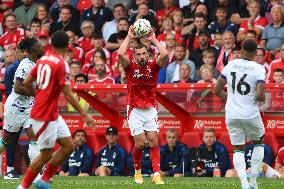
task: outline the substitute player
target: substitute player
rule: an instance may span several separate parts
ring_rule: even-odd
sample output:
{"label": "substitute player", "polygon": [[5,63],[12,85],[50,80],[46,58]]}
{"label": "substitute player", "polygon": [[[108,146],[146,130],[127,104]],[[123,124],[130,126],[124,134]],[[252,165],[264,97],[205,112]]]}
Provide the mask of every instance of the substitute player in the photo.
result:
{"label": "substitute player", "polygon": [[[32,70],[30,74],[24,82],[27,91],[31,96],[35,95],[35,102],[31,112],[32,129],[37,139],[40,151],[40,155],[34,159],[27,170],[24,178],[18,188],[19,189],[24,189],[29,188],[35,178],[45,164],[47,164],[41,179],[35,182],[36,188],[41,189],[50,188],[49,183],[51,178],[59,169],[59,167],[74,150],[74,144],[68,127],[63,119],[59,114],[58,103],[60,92],[63,92],[66,98],[69,102],[82,116],[84,121],[90,126],[95,127],[95,123],[91,116],[86,113],[80,106],[73,94],[70,87],[69,72],[68,64],[64,61],[63,56],[67,52],[69,39],[67,34],[63,31],[57,31],[52,35],[51,42],[53,47],[53,51],[44,55],[41,59],[38,60],[36,65]],[[57,141],[61,147],[61,148],[53,154],[53,149]],[[33,87],[33,82],[36,81],[37,87],[36,91]]]}
{"label": "substitute player", "polygon": [[[23,127],[25,129],[32,143],[34,141],[34,137],[32,129],[31,130],[30,114],[32,106],[34,103],[34,97],[29,95],[24,86],[23,82],[27,77],[32,69],[35,65],[36,60],[41,57],[42,51],[40,45],[36,39],[32,38],[24,38],[17,46],[18,51],[23,58],[20,63],[15,73],[14,78],[14,87],[11,93],[7,99],[5,104],[4,111],[4,137],[0,141],[0,153],[6,148],[9,143],[10,145]],[[5,175],[3,179],[14,178],[9,175],[14,171],[8,169],[7,171],[8,173],[6,177]]]}
{"label": "substitute player", "polygon": [[[256,178],[261,171],[261,167],[264,156],[264,152],[263,141],[265,132],[258,105],[259,102],[263,102],[265,99],[264,85],[266,77],[265,74],[265,70],[263,66],[253,61],[255,59],[257,47],[257,43],[253,40],[245,40],[242,45],[241,54],[241,58],[230,61],[227,66],[223,69],[221,74],[217,81],[214,90],[215,95],[228,100],[226,101],[225,111],[226,125],[229,133],[231,142],[234,148],[233,163],[236,170],[241,181],[242,189],[258,189]],[[252,140],[254,146],[251,161],[251,175],[249,183],[246,176],[246,165],[244,153],[244,146],[247,140]],[[227,83],[227,94],[224,90],[224,87]]]}
{"label": "substitute player", "polygon": [[126,53],[130,40],[135,37],[131,26],[126,38],[121,45],[118,51],[119,62],[125,70],[126,72],[128,91],[128,103],[129,107],[128,118],[128,123],[130,128],[131,134],[134,138],[135,145],[133,151],[133,159],[135,171],[135,183],[142,184],[143,180],[141,172],[141,162],[143,149],[146,139],[149,143],[150,147],[150,155],[154,173],[153,182],[156,184],[164,184],[159,173],[160,171],[160,151],[158,145],[158,126],[157,122],[156,97],[157,79],[160,68],[165,67],[168,59],[168,52],[157,40],[153,31],[151,33],[148,39],[158,48],[160,54],[156,60],[151,58],[146,46],[140,43],[134,48],[134,59],[129,59]]}

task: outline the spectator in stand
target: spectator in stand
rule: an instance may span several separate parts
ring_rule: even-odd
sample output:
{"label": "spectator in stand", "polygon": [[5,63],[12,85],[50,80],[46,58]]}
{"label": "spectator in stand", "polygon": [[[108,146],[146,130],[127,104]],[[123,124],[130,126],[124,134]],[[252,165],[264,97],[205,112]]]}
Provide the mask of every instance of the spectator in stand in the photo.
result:
{"label": "spectator in stand", "polygon": [[223,43],[222,45],[222,34],[218,32],[217,31],[214,35],[214,46],[213,47],[217,50],[215,51],[219,51],[222,47]]}
{"label": "spectator in stand", "polygon": [[186,145],[180,142],[179,139],[179,135],[177,130],[175,129],[168,129],[166,133],[166,138],[167,144],[166,144],[160,148],[161,160],[160,164],[161,168],[160,172],[161,176],[170,176],[179,177],[183,176],[183,164],[185,156],[187,153],[187,149]]}
{"label": "spectator in stand", "polygon": [[234,24],[234,23],[227,19],[227,15],[228,15],[226,7],[218,7],[216,11],[216,16],[217,20],[210,23],[208,27],[210,31],[211,35],[216,33],[217,32],[221,33],[223,34],[226,30],[230,31],[235,35],[236,35],[238,30],[237,25]]}
{"label": "spectator in stand", "polygon": [[[9,66],[13,64],[16,60],[17,59],[16,54],[16,52],[12,49],[8,49],[4,51],[4,63],[1,67],[0,76],[1,79],[0,80],[1,85],[3,83],[5,78],[4,75],[5,77],[5,72],[8,67]],[[1,99],[2,99],[2,95],[0,98]],[[2,106],[1,107],[2,109]]]}
{"label": "spectator in stand", "polygon": [[[75,75],[75,79],[74,80],[76,85],[88,84],[88,78],[85,74],[79,73]],[[87,112],[90,106],[89,105],[85,100],[76,93],[74,93],[74,95],[78,101],[81,107]],[[76,112],[76,111],[73,106],[69,103],[68,104],[68,112]],[[95,93],[89,91],[88,93],[94,96],[95,96]],[[72,64],[70,67],[70,74],[71,72],[71,68]]]}
{"label": "spectator in stand", "polygon": [[[153,175],[152,164],[151,160],[150,159],[150,149],[149,144],[150,143],[146,142],[142,152],[141,169],[141,173],[143,176],[147,176],[149,177]],[[132,176],[136,173],[135,172],[133,160],[133,155],[132,151],[128,156],[127,161],[127,163],[130,173],[129,175]]]}
{"label": "spectator in stand", "polygon": [[264,49],[262,48],[257,48],[256,56],[255,61],[260,64],[263,65],[264,69],[265,67],[266,74],[267,74],[270,68],[270,66],[266,61],[265,56],[266,54]]}
{"label": "spectator in stand", "polygon": [[194,62],[191,61],[186,59],[185,56],[186,55],[185,46],[181,44],[176,44],[175,49],[175,53],[176,61],[168,65],[166,69],[166,83],[172,83],[175,81],[179,81],[180,79],[180,65],[184,63],[189,65],[190,67],[190,78],[193,79],[194,79],[196,70]]}
{"label": "spectator in stand", "polygon": [[82,15],[84,11],[90,8],[91,6],[92,8],[92,1],[90,0],[78,0],[76,5],[76,9],[79,10],[80,14]]}
{"label": "spectator in stand", "polygon": [[180,33],[182,28],[183,28],[183,14],[181,10],[176,10],[172,13],[173,15],[174,27],[174,31],[178,33]]}
{"label": "spectator in stand", "polygon": [[187,64],[184,63],[180,65],[180,80],[172,82],[175,83],[196,83],[197,81],[193,79],[190,78],[190,66]]}
{"label": "spectator in stand", "polygon": [[58,6],[54,7],[56,8],[50,10],[50,17],[53,23],[56,22],[60,22],[60,11],[63,5],[71,5],[71,10],[72,15],[71,22],[74,23],[79,23],[80,21],[80,14],[79,10],[76,9],[73,5],[74,4],[71,4],[71,0],[57,0],[58,4]]}
{"label": "spectator in stand", "polygon": [[76,44],[75,42],[76,38],[74,32],[70,31],[66,31],[67,36],[68,34],[69,40],[69,50],[73,51],[72,52],[72,61],[76,61],[80,63],[82,66],[83,64],[83,59],[84,61],[83,53],[83,49]]}
{"label": "spectator in stand", "polygon": [[126,12],[125,8],[123,4],[119,3],[114,6],[113,11],[114,19],[111,21],[105,23],[102,28],[103,37],[105,41],[108,41],[109,37],[113,34],[118,32],[118,23],[120,19],[126,16]]}
{"label": "spectator in stand", "polygon": [[211,22],[216,20],[216,18],[215,16],[217,8],[221,6],[226,8],[227,10],[227,18],[229,19],[234,12],[236,12],[236,11],[238,7],[238,1],[236,0],[205,0],[204,3],[206,6],[207,7],[209,8],[208,21]]}
{"label": "spectator in stand", "polygon": [[42,25],[42,29],[49,30],[51,22],[51,19],[49,17],[49,11],[47,5],[43,3],[39,3],[41,4],[38,4],[37,8],[37,12],[35,17],[39,19],[40,20]]}
{"label": "spectator in stand", "polygon": [[111,51],[117,50],[120,46],[120,44],[119,44],[117,39],[118,33],[119,32],[122,31],[128,31],[130,24],[129,26],[129,22],[127,18],[120,18],[118,22],[117,30],[119,31],[117,33],[113,33],[109,38],[106,44],[106,48]]}
{"label": "spectator in stand", "polygon": [[94,155],[93,151],[87,144],[87,134],[85,130],[81,129],[77,129],[74,133],[73,138],[75,146],[75,150],[74,151],[70,156],[63,164],[59,173],[59,176],[87,176],[91,173],[94,159]]}
{"label": "spectator in stand", "polygon": [[189,58],[191,60],[195,63],[196,69],[199,69],[202,64],[203,64],[202,59],[202,54],[205,49],[211,49],[215,51],[213,52],[216,52],[215,57],[217,53],[216,50],[214,48],[209,45],[210,37],[210,33],[207,31],[200,31],[198,35],[198,41],[199,47],[192,51]]}
{"label": "spectator in stand", "polygon": [[109,51],[104,47],[104,41],[103,36],[101,32],[97,32],[93,34],[94,42],[94,48],[87,53],[86,52],[84,64],[88,64],[91,63],[91,60],[93,56],[95,51],[98,49],[99,49],[103,50],[106,56],[106,59],[108,68],[109,68],[111,55]]}
{"label": "spectator in stand", "polygon": [[126,84],[127,82],[126,73],[124,69],[121,65],[122,64],[118,64],[118,68],[119,74],[120,75],[116,76],[115,80],[115,84]]}
{"label": "spectator in stand", "polygon": [[232,50],[235,45],[235,38],[232,32],[228,31],[226,31],[225,33],[224,31],[222,38],[223,44],[222,49],[221,49],[218,57],[216,66],[217,70],[221,73],[221,72],[226,65],[227,65],[230,60],[232,60]]}
{"label": "spectator in stand", "polygon": [[133,1],[131,0],[107,0],[109,1],[104,1],[106,2],[106,6],[111,9],[112,9],[116,6],[114,5],[121,4],[125,7],[126,11],[127,10],[129,9]]}
{"label": "spectator in stand", "polygon": [[75,35],[78,36],[80,35],[79,23],[73,22],[72,21],[72,6],[70,5],[64,5],[60,8],[60,12],[59,17],[60,21],[59,22],[55,22],[51,25],[50,32],[51,34],[55,32],[56,31],[61,30],[66,31],[70,30],[70,31],[74,32]]}
{"label": "spectator in stand", "polygon": [[23,28],[27,28],[30,24],[31,20],[35,17],[37,9],[37,4],[33,1],[35,0],[21,0],[23,4],[19,7],[15,9],[16,20],[18,24],[20,24]]}
{"label": "spectator in stand", "polygon": [[47,30],[40,30],[37,34],[38,40],[41,45],[41,47],[44,53],[50,52],[52,49],[52,47],[50,43],[49,42],[49,34]]}
{"label": "spectator in stand", "polygon": [[273,83],[284,83],[284,70],[279,68],[277,69],[275,69],[273,73]]}
{"label": "spectator in stand", "polygon": [[249,11],[250,17],[242,22],[240,26],[239,31],[237,35],[237,42],[242,42],[246,37],[246,32],[249,30],[255,30],[257,35],[258,40],[259,39],[265,26],[268,24],[267,20],[259,15],[260,11],[260,4],[258,1],[252,0],[249,4]]}
{"label": "spectator in stand", "polygon": [[95,175],[98,176],[123,176],[124,174],[127,157],[127,155],[124,149],[118,144],[117,145],[118,135],[118,131],[115,127],[111,126],[106,129],[106,138],[107,142],[106,146],[99,151],[97,157]]}
{"label": "spectator in stand", "polygon": [[276,171],[278,171],[280,174],[282,179],[283,177],[284,179],[284,147],[283,147],[279,149],[276,159],[275,167],[274,167]]}
{"label": "spectator in stand", "polygon": [[[273,162],[274,155],[272,150],[270,146],[266,144],[264,144],[264,158],[262,164],[262,169],[259,174],[258,177],[273,178],[279,178],[280,176],[280,174],[275,170],[271,167]],[[251,158],[254,146],[253,144],[246,144],[245,146],[245,150],[246,170],[248,177],[251,173]],[[231,169],[227,171],[226,176],[227,177],[236,177],[238,176],[236,171],[235,169]]]}
{"label": "spectator in stand", "polygon": [[106,62],[106,61],[102,59],[98,59],[94,61],[94,65],[96,74],[93,80],[90,80],[90,84],[113,84],[115,83],[113,78],[109,76],[111,75],[108,73],[107,72],[106,67],[107,69]]}
{"label": "spectator in stand", "polygon": [[200,69],[200,75],[201,79],[198,81],[196,82],[199,83],[214,83],[214,84],[216,83],[216,79],[212,76],[214,76],[213,73],[214,72],[213,65],[212,65],[205,64],[201,66]]}
{"label": "spectator in stand", "polygon": [[273,76],[274,70],[278,69],[279,68],[283,70],[284,70],[284,43],[283,43],[280,48],[280,52],[281,58],[273,61],[270,64],[270,68],[268,74],[268,81],[269,83],[273,83]]}
{"label": "spectator in stand", "polygon": [[72,82],[75,82],[75,79],[76,75],[80,74],[82,70],[82,66],[79,62],[75,61],[74,61],[69,65],[70,69],[70,80],[71,84],[76,84]]}
{"label": "spectator in stand", "polygon": [[173,34],[175,38],[175,41],[178,43],[182,43],[182,41],[180,33],[179,33],[175,31],[174,30],[174,23],[173,16],[169,15],[167,15],[163,18],[162,22],[162,26],[161,29],[163,32],[157,36],[158,41],[164,46],[165,46],[166,35],[169,34]]}
{"label": "spectator in stand", "polygon": [[37,37],[37,33],[41,30],[41,25],[42,25],[40,20],[36,18],[35,18],[33,19],[32,19],[30,24],[28,28],[28,30],[26,30],[26,36],[29,37],[35,37],[35,38]]}
{"label": "spectator in stand", "polygon": [[78,39],[77,42],[78,46],[82,48],[84,53],[85,56],[86,54],[86,53],[94,48],[94,43],[93,36],[95,29],[95,27],[92,21],[86,21],[88,20],[81,22],[81,29],[83,36]]}
{"label": "spectator in stand", "polygon": [[187,25],[193,23],[194,19],[194,15],[196,11],[197,6],[201,3],[200,2],[199,0],[187,0],[190,2],[189,5],[182,7],[182,10],[181,8],[184,18],[183,23]]}
{"label": "spectator in stand", "polygon": [[146,19],[150,22],[152,27],[155,32],[157,32],[159,27],[158,24],[158,23],[155,17],[155,13],[154,15],[153,12],[151,12],[148,2],[147,1],[145,2],[139,3],[138,8],[136,13],[131,14],[130,19],[130,24],[132,24],[137,20],[143,18],[141,19]]}
{"label": "spectator in stand", "polygon": [[[210,49],[205,49],[202,54],[202,59],[203,65],[208,65],[212,67],[213,71],[213,76],[216,80],[219,77],[220,73],[219,73],[214,65],[215,61],[215,55],[214,50]],[[201,76],[200,69],[197,69],[196,72],[195,78],[197,81],[201,80]]]}
{"label": "spectator in stand", "polygon": [[206,26],[207,20],[203,13],[199,13],[201,12],[194,14],[194,22],[190,25],[184,27],[181,32],[182,36],[187,39],[188,46],[189,52],[190,52],[198,48],[199,47],[198,40],[198,36],[201,31],[207,31],[210,33],[207,28]]}
{"label": "spectator in stand", "polygon": [[197,5],[195,13],[202,13],[205,17],[207,21],[208,19],[207,20],[208,14],[208,10],[206,6],[203,4],[201,3]]}
{"label": "spectator in stand", "polygon": [[283,7],[284,7],[283,1],[281,0],[269,0],[269,2],[268,0],[264,6],[265,12],[265,17],[267,20],[270,25],[272,23],[272,19],[271,10],[274,5],[279,5]]}
{"label": "spectator in stand", "polygon": [[257,35],[255,30],[248,30],[246,33],[246,38],[244,39],[250,39],[256,41],[257,41]]}
{"label": "spectator in stand", "polygon": [[92,7],[84,11],[81,17],[82,20],[88,20],[92,21],[97,31],[101,31],[102,27],[105,22],[113,20],[113,16],[112,12],[109,8],[105,7],[104,6],[104,1],[102,0],[92,0]]}
{"label": "spectator in stand", "polygon": [[[132,3],[132,7],[128,10],[129,14],[129,18],[131,19],[132,17],[138,13],[138,8],[140,4],[145,3],[149,6],[147,7],[150,8],[151,1],[149,5],[148,2],[149,4],[149,0],[134,0],[136,1]],[[154,10],[150,9],[148,11],[149,13],[148,14],[154,17],[155,21],[156,12]]]}
{"label": "spectator in stand", "polygon": [[[89,75],[88,76],[89,81],[95,80],[93,79],[98,76],[96,74],[95,64],[97,60],[101,59],[105,62],[107,61],[106,56],[103,50],[101,49],[96,49],[94,52],[94,53],[91,59],[91,63],[87,64],[84,65],[82,71],[82,73],[87,74],[85,75]],[[105,67],[106,65],[106,70],[109,76],[110,73],[110,70],[106,64]]]}
{"label": "spectator in stand", "polygon": [[169,58],[168,62],[169,64],[173,62],[176,59],[174,55],[175,50],[175,46],[177,42],[176,41],[175,35],[171,33],[167,33],[165,36],[165,46],[168,52],[168,56]]}
{"label": "spectator in stand", "polygon": [[215,130],[211,128],[205,128],[203,131],[203,135],[202,140],[203,138],[203,142],[199,147],[200,153],[201,155],[200,160],[204,167],[204,168],[199,167],[202,169],[201,174],[203,174],[199,176],[203,176],[212,177],[213,175],[213,169],[215,168],[219,168],[221,173],[221,176],[224,177],[226,173],[227,170],[231,168],[231,165],[229,155],[226,146],[217,141],[216,138]]}
{"label": "spectator in stand", "polygon": [[9,13],[5,15],[5,21],[6,31],[0,38],[0,46],[6,50],[6,49],[11,48],[15,50],[17,45],[21,40],[25,38],[25,31],[21,28],[17,28],[16,16],[12,13]]}
{"label": "spectator in stand", "polygon": [[280,47],[284,42],[284,30],[283,17],[284,11],[283,6],[279,5],[276,5],[272,7],[271,11],[272,19],[272,23],[266,26],[263,31],[261,39],[260,46],[263,48],[265,48],[270,51],[274,50],[278,50]]}
{"label": "spectator in stand", "polygon": [[232,60],[237,59],[239,59],[241,56],[241,47],[238,45],[237,45],[232,49],[231,53],[232,51]]}
{"label": "spectator in stand", "polygon": [[173,11],[177,10],[178,8],[174,6],[174,1],[172,0],[163,0],[164,9],[162,9],[158,11],[157,10],[156,18],[160,27],[162,24],[163,19],[164,17],[173,13]]}

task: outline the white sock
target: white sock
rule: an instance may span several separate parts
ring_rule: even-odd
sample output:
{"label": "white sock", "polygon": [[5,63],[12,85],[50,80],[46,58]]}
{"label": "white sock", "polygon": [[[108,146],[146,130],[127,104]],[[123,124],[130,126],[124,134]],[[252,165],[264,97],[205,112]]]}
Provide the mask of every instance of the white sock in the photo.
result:
{"label": "white sock", "polygon": [[159,172],[155,172],[154,175],[155,176],[159,176],[161,174]]}
{"label": "white sock", "polygon": [[233,163],[236,171],[241,182],[242,188],[248,188],[249,186],[248,180],[247,179],[246,168],[246,164],[244,155],[244,151],[235,151],[233,155]]}
{"label": "white sock", "polygon": [[268,178],[277,178],[278,177],[279,179],[280,175],[276,170],[275,170],[267,164],[268,168],[267,166],[267,171],[265,173],[265,177]]}
{"label": "white sock", "polygon": [[254,145],[254,147],[251,159],[251,171],[250,184],[254,184],[256,181],[258,174],[261,172],[262,164],[264,156],[264,148],[262,144],[258,144],[260,145]]}
{"label": "white sock", "polygon": [[17,187],[20,189],[26,189],[20,185]]}
{"label": "white sock", "polygon": [[11,167],[7,166],[7,173],[8,173],[13,170],[14,170],[14,167]]}

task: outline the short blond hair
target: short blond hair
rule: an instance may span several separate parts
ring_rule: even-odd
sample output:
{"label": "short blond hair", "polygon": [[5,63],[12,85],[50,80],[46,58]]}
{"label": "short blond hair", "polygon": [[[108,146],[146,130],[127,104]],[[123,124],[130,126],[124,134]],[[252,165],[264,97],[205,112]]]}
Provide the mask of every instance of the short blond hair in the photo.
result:
{"label": "short blond hair", "polygon": [[203,64],[200,68],[200,73],[204,72],[202,71],[206,69],[210,71],[211,72],[213,72],[213,65]]}

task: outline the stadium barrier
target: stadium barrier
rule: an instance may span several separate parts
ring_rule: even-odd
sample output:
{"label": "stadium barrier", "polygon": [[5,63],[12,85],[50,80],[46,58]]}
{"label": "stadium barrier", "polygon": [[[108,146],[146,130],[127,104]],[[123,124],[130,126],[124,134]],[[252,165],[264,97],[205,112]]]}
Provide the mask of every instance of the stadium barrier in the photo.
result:
{"label": "stadium barrier", "polygon": [[[165,144],[164,133],[167,129],[172,128],[179,130],[182,141],[189,145],[197,146],[201,141],[201,134],[204,128],[214,128],[218,137],[227,132],[225,124],[224,113],[225,101],[217,97],[213,93],[214,84],[162,84],[158,86],[156,95],[157,99],[157,108],[159,112],[159,118],[158,122],[160,127],[161,134],[159,138],[160,144]],[[104,135],[105,129],[111,125],[117,127],[123,139],[119,141],[129,152],[133,144],[126,119],[127,111],[127,86],[123,84],[115,85],[96,85],[84,84],[86,85],[73,86],[73,90],[77,95],[78,99],[82,98],[91,105],[88,111],[96,119],[97,127],[95,131],[91,128],[86,127],[78,113],[70,110],[69,106],[63,95],[60,96],[59,103],[60,112],[68,125],[72,133],[79,128],[84,128],[88,134],[89,143],[96,154],[98,150],[105,142]],[[278,150],[278,144],[282,146],[284,143],[284,89],[284,84],[265,84],[266,96],[266,102],[259,105],[267,134],[270,133],[277,139],[267,141],[273,141],[278,143],[274,149],[274,152]],[[5,153],[3,153],[2,170],[4,175],[6,170],[6,160]],[[3,97],[3,102],[5,102],[4,86],[0,86]],[[25,137],[21,140],[28,140]]]}

